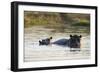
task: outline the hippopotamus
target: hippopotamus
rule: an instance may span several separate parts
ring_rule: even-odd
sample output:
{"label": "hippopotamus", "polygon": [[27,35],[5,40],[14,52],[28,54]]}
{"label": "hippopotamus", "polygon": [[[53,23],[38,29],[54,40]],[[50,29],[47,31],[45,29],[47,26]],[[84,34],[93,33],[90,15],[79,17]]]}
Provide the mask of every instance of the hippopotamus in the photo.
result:
{"label": "hippopotamus", "polygon": [[39,45],[49,45],[50,43],[50,39],[51,41],[52,37],[44,39],[43,39],[40,41],[39,39]]}
{"label": "hippopotamus", "polygon": [[52,42],[49,41],[53,38],[52,37],[45,39],[44,38],[41,42],[40,40],[39,43],[41,45],[46,45],[53,44],[61,46],[67,46],[71,48],[80,48],[81,44],[80,40],[81,42],[81,37],[83,36],[79,35],[81,36],[75,35],[70,35],[70,38],[68,39],[60,39],[56,41]]}
{"label": "hippopotamus", "polygon": [[59,45],[62,46],[67,46],[71,48],[80,48],[81,45],[80,41],[82,36],[80,35],[81,36],[75,35],[72,36],[71,34],[69,39],[60,39],[52,43],[53,44]]}

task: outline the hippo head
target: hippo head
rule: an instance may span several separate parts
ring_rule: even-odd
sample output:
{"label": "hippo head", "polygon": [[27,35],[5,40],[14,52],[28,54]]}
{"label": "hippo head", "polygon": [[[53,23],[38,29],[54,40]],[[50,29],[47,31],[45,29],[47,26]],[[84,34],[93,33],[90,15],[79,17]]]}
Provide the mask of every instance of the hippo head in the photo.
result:
{"label": "hippo head", "polygon": [[50,39],[51,41],[52,37],[44,39],[43,39],[40,41],[39,39],[39,45],[49,45],[50,43]]}
{"label": "hippo head", "polygon": [[72,35],[74,36],[70,35],[70,48],[80,48],[81,44],[80,40],[81,42],[81,37],[83,36],[79,35],[81,36],[76,35]]}

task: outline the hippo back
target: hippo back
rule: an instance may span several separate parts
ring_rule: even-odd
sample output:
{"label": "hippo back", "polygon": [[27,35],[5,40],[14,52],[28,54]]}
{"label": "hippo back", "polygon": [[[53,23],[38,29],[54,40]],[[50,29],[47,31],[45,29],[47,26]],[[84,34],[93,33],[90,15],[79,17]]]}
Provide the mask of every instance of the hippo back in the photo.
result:
{"label": "hippo back", "polygon": [[69,44],[69,39],[62,39],[58,40],[52,43],[53,44],[65,46],[68,46]]}

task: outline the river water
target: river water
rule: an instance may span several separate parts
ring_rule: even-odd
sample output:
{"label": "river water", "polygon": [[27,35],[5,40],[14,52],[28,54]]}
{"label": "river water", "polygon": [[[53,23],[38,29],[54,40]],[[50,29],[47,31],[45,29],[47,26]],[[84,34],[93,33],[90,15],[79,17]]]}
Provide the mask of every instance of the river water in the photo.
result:
{"label": "river water", "polygon": [[[47,61],[54,60],[66,60],[71,59],[69,60],[73,59],[71,60],[76,59],[89,59],[90,57],[90,36],[85,33],[70,33],[62,32],[64,33],[60,32],[53,32],[54,29],[45,28],[40,26],[33,26],[35,27],[25,28],[24,31],[24,46],[25,44],[24,49],[24,62],[40,61],[44,61],[49,60]],[[40,46],[38,41],[42,39],[44,39],[52,36],[54,38],[50,41],[52,42],[56,40],[64,38],[69,39],[69,35],[71,34],[74,35],[72,34],[82,35],[81,44],[81,48],[72,48],[77,51],[70,51],[70,48],[68,47],[57,46],[57,45]],[[80,51],[77,50],[80,49]]]}

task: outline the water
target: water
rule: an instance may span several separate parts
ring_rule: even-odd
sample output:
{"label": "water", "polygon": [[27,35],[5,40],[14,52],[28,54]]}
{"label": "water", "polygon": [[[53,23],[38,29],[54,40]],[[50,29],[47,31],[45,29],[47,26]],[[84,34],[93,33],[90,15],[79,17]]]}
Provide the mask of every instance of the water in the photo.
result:
{"label": "water", "polygon": [[[36,26],[29,28],[25,28],[24,33],[24,46],[25,44],[24,49],[25,49],[24,52],[24,60],[25,62],[40,61],[49,60],[47,61],[54,60],[64,60],[73,59],[71,60],[76,59],[89,59],[90,57],[90,39],[89,34],[88,36],[85,32],[84,34],[82,33],[70,33],[62,32],[64,33],[60,32],[52,32],[54,29],[45,28],[41,26]],[[39,42],[38,41],[42,39],[44,39],[48,37],[51,37],[52,35],[53,38],[51,42],[52,42],[59,39],[64,38],[69,39],[69,35],[72,34],[77,34],[81,35],[80,34],[82,35],[81,44],[81,48],[71,48],[77,51],[70,51],[70,48],[68,47],[57,46],[57,45],[39,46]],[[77,50],[81,49],[80,50],[80,51]]]}

